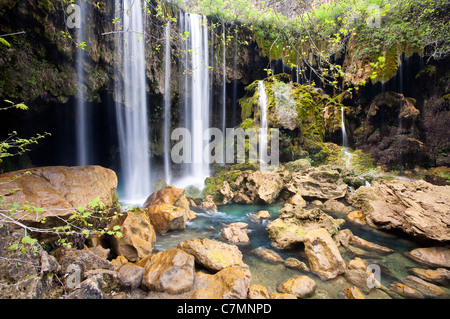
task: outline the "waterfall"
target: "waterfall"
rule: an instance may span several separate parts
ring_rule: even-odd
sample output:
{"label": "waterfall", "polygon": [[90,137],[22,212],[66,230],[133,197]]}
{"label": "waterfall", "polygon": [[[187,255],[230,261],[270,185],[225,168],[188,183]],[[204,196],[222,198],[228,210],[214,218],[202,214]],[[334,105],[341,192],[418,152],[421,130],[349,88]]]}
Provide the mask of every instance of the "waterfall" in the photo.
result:
{"label": "waterfall", "polygon": [[150,170],[150,149],[145,70],[145,18],[146,6],[144,0],[116,0],[116,19],[122,22],[122,26],[116,25],[117,31],[123,31],[116,34],[116,78],[115,94],[116,98],[116,112],[121,163],[120,182],[121,191],[119,193],[123,202],[133,204],[142,204],[151,191]]}
{"label": "waterfall", "polygon": [[260,170],[264,172],[267,168],[267,162],[268,132],[267,109],[268,105],[268,101],[265,84],[261,79],[258,83],[258,88],[259,104],[261,113],[260,115],[261,121],[260,119],[259,138],[259,148]]}
{"label": "waterfall", "polygon": [[[77,47],[76,56],[77,88],[77,92],[76,113],[75,117],[76,123],[76,147],[77,151],[76,164],[80,166],[88,165],[90,161],[89,158],[90,148],[89,137],[89,119],[86,101],[84,81],[85,75],[84,67],[85,59],[85,54],[83,49]],[[87,24],[86,21],[87,15],[86,8],[87,4],[83,1],[79,1],[81,28],[78,30],[76,42],[80,44],[86,41],[86,28]]]}
{"label": "waterfall", "polygon": [[165,28],[165,39],[164,48],[165,52],[164,56],[165,62],[165,82],[164,105],[164,132],[163,130],[164,138],[164,177],[167,184],[171,184],[171,171],[170,148],[170,138],[171,116],[171,87],[170,89],[171,81],[171,52],[170,39],[171,25],[169,21]]}
{"label": "waterfall", "polygon": [[204,140],[204,132],[210,128],[211,89],[210,70],[210,59],[208,21],[205,16],[188,13],[184,13],[181,22],[182,33],[187,34],[185,46],[186,53],[185,68],[185,89],[184,87],[185,120],[184,124],[191,134],[191,150],[192,158],[191,162],[184,165],[181,179],[176,182],[179,187],[193,185],[203,189],[205,178],[210,175],[210,168],[208,163],[204,161],[203,155],[203,151],[209,143],[209,141]]}
{"label": "waterfall", "polygon": [[[223,49],[222,64],[222,78],[223,82],[222,95],[222,125],[221,129],[224,135],[226,131],[226,31],[224,23],[222,23],[223,36],[222,51]],[[223,155],[223,161],[222,165],[225,165],[226,152],[224,150]],[[224,149],[225,147],[225,142],[224,144]]]}
{"label": "waterfall", "polygon": [[348,147],[348,139],[346,131],[344,116],[344,109],[345,108],[341,107],[341,121],[342,139],[342,144],[344,147]]}

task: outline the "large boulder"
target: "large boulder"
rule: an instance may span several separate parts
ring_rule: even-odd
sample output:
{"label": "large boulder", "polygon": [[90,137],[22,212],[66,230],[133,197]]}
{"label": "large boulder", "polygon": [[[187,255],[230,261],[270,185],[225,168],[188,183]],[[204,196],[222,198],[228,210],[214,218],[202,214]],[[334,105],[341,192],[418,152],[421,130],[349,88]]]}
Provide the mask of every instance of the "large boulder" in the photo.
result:
{"label": "large boulder", "polygon": [[[70,167],[56,166],[54,167],[43,167],[7,173],[0,175],[0,193],[4,194],[10,192],[8,196],[3,197],[4,204],[9,205],[17,202],[18,206],[17,212],[11,216],[28,225],[38,223],[40,227],[50,228],[61,225],[61,219],[67,219],[80,207],[86,208],[94,199],[99,198],[106,208],[114,207],[115,203],[115,198],[118,180],[116,174],[112,170],[98,166]],[[21,210],[22,205],[29,205],[41,209],[38,211]],[[45,225],[38,222],[46,218]]]}
{"label": "large boulder", "polygon": [[112,221],[109,227],[112,231],[117,226],[122,236],[109,236],[108,239],[116,255],[125,257],[128,261],[135,262],[151,254],[153,250],[156,240],[156,234],[148,216],[144,210],[136,208],[125,213],[117,219]]}
{"label": "large boulder", "polygon": [[178,294],[189,291],[193,287],[194,281],[195,262],[194,257],[179,249],[171,249],[151,255],[137,263],[137,265],[145,268],[144,276],[141,285],[150,291],[165,292],[172,294]]}
{"label": "large boulder", "polygon": [[195,290],[192,296],[193,299],[247,299],[251,280],[251,275],[247,266],[235,266],[226,268],[213,275],[210,275],[199,272],[196,279],[196,284],[200,286],[199,288]]}
{"label": "large boulder", "polygon": [[172,186],[169,186],[154,193],[148,198],[144,204],[145,209],[147,209],[152,224],[155,228],[156,232],[163,234],[171,230],[175,230],[184,229],[186,226],[186,222],[195,218],[195,213],[190,210],[189,202],[183,189],[179,189]]}
{"label": "large boulder", "polygon": [[195,262],[200,265],[212,271],[216,272],[235,265],[245,265],[242,259],[244,257],[237,246],[205,238],[201,240],[199,239],[189,240],[178,243],[178,248],[195,257]]}
{"label": "large boulder", "polygon": [[450,216],[448,206],[450,199],[450,186],[436,186],[424,181],[416,181],[412,182],[401,180],[394,180],[392,181],[379,181],[372,183],[371,187],[360,187],[353,195],[349,196],[349,200],[354,207],[361,210],[365,215],[366,221],[370,226],[384,230],[399,230],[411,236],[420,240],[431,240],[441,242],[448,242],[450,239],[450,233],[448,229],[450,226]]}
{"label": "large boulder", "polygon": [[299,209],[287,203],[284,208],[279,211],[280,217],[267,225],[266,229],[274,247],[280,249],[289,249],[303,242],[305,236],[309,231],[323,228],[327,230],[331,235],[335,235],[344,221],[337,218],[337,220],[326,214],[318,208],[314,208],[310,210],[303,209]]}
{"label": "large boulder", "polygon": [[278,197],[284,185],[282,177],[278,173],[274,173],[257,171],[252,173],[247,177],[246,190],[245,194],[254,202],[262,202],[266,204],[272,204]]}
{"label": "large boulder", "polygon": [[323,280],[330,280],[345,272],[346,268],[346,265],[342,257],[336,244],[329,233],[326,229],[320,228],[322,229],[313,230],[309,232],[304,236],[305,252],[306,253],[311,271],[317,275]]}
{"label": "large boulder", "polygon": [[316,167],[293,173],[286,182],[286,187],[292,194],[299,194],[303,197],[328,200],[329,199],[336,199],[343,198],[347,192],[347,185],[343,182],[339,171],[330,166],[322,166],[320,167]]}

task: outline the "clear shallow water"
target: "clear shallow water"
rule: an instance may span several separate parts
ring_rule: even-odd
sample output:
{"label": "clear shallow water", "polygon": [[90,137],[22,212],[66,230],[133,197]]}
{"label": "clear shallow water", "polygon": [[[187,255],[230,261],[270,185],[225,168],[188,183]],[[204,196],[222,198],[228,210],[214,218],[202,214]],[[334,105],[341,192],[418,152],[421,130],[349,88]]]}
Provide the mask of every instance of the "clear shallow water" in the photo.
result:
{"label": "clear shallow water", "polygon": [[[202,212],[197,212],[197,218],[187,223],[186,230],[171,232],[164,235],[157,235],[155,250],[164,250],[177,247],[178,243],[187,240],[208,238],[221,241],[221,232],[225,225],[236,222],[244,222],[248,224],[250,243],[237,245],[244,256],[244,261],[250,268],[252,275],[252,284],[258,284],[266,286],[270,292],[277,292],[277,286],[287,279],[299,275],[307,275],[316,281],[317,285],[316,293],[311,298],[341,298],[340,292],[346,287],[350,285],[342,276],[330,281],[323,281],[312,273],[305,274],[297,270],[287,268],[282,264],[271,264],[254,255],[251,251],[256,248],[263,247],[271,249],[279,254],[283,259],[294,257],[308,264],[306,256],[302,247],[291,250],[277,250],[271,246],[271,242],[265,229],[269,221],[258,223],[249,216],[262,210],[268,210],[274,220],[278,216],[278,212],[283,206],[282,204],[264,205],[251,204],[253,205],[230,204],[219,207],[217,212],[210,214]],[[406,257],[403,253],[418,247],[415,243],[395,235],[373,229],[368,226],[360,226],[347,221],[340,229],[350,229],[356,235],[371,242],[394,249],[395,253],[385,256],[370,252],[361,256],[341,247],[340,252],[346,263],[358,256],[363,259],[369,264],[378,264],[381,269],[381,283],[388,287],[391,283],[396,282],[409,275],[409,268],[416,267],[423,267]],[[376,289],[365,297],[372,298],[388,298],[385,293]],[[337,215],[328,213],[335,218],[343,218]]]}

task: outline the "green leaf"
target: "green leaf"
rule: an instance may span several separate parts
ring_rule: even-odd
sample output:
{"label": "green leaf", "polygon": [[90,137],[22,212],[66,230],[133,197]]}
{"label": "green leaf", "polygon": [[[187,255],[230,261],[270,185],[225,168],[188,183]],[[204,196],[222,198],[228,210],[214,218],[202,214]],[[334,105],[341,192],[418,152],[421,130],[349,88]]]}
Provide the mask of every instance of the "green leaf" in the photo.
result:
{"label": "green leaf", "polygon": [[12,245],[8,248],[10,252],[11,251],[12,251],[17,249],[18,245],[17,243]]}
{"label": "green leaf", "polygon": [[0,43],[6,46],[7,47],[11,47],[11,44],[3,38],[0,38]]}

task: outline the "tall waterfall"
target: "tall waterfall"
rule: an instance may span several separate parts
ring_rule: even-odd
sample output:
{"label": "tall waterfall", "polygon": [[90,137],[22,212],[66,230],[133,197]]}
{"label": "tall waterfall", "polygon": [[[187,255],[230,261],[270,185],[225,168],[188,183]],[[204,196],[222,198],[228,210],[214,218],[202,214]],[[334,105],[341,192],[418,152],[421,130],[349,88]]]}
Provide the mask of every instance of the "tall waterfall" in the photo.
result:
{"label": "tall waterfall", "polygon": [[[89,122],[88,109],[86,104],[85,87],[84,83],[85,75],[84,67],[85,61],[85,54],[83,49],[77,47],[76,56],[77,88],[77,92],[76,113],[75,117],[76,125],[76,147],[77,151],[76,160],[76,164],[80,166],[88,165],[90,161],[89,154],[92,150],[90,150],[89,134],[89,129],[90,127]],[[90,7],[83,1],[79,1],[81,27],[78,31],[76,41],[80,44],[86,41],[86,28],[88,24],[86,23],[87,17],[87,7]]]}
{"label": "tall waterfall", "polygon": [[116,84],[115,90],[116,100],[116,112],[121,161],[120,199],[126,203],[142,204],[151,191],[150,170],[150,148],[146,87],[145,42],[145,22],[146,0],[116,0],[116,18],[122,21],[122,25],[116,24],[117,31],[124,31],[116,33],[116,76],[119,80]]}
{"label": "tall waterfall", "polygon": [[[226,130],[226,86],[227,88],[226,79],[227,79],[226,74],[226,31],[224,23],[222,23],[222,52],[222,78],[223,82],[222,93],[222,120],[221,129],[224,134],[225,134]],[[225,165],[225,162],[226,152],[223,152],[223,165]],[[224,144],[224,149],[225,147],[225,142]]]}
{"label": "tall waterfall", "polygon": [[210,57],[208,23],[207,18],[201,15],[186,13],[180,13],[181,16],[180,21],[182,34],[186,35],[185,46],[186,53],[185,62],[185,75],[184,102],[185,122],[180,124],[189,130],[191,134],[191,153],[192,157],[191,162],[183,166],[182,178],[177,182],[181,186],[194,185],[198,187],[203,187],[205,178],[209,176],[210,172],[209,164],[203,159],[203,151],[209,142],[204,139],[204,134],[206,130],[210,128],[211,88],[210,83]]}
{"label": "tall waterfall", "polygon": [[258,91],[260,111],[260,117],[259,140],[259,150],[260,170],[264,172],[267,168],[267,158],[268,136],[268,124],[267,115],[268,101],[265,84],[261,79],[258,83]]}
{"label": "tall waterfall", "polygon": [[171,184],[171,170],[170,147],[170,138],[171,116],[171,87],[170,89],[171,81],[171,52],[170,39],[171,25],[169,21],[165,28],[164,56],[165,62],[165,82],[164,105],[164,132],[163,130],[164,138],[164,177],[167,184]]}

